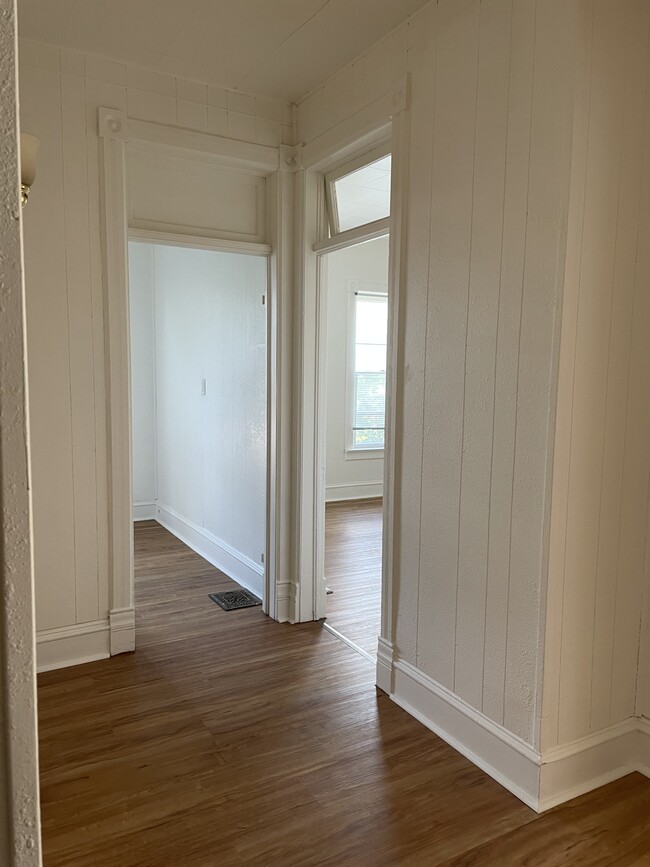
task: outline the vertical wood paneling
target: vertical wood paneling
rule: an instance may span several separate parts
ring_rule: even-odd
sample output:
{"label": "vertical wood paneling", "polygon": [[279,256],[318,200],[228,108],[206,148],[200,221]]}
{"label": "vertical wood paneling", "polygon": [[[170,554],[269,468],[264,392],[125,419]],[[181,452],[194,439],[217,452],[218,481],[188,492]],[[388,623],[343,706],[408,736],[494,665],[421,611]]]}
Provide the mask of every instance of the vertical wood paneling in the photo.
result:
{"label": "vertical wood paneling", "polygon": [[550,490],[550,421],[554,416],[554,367],[557,301],[561,293],[566,214],[568,199],[573,70],[575,38],[573,17],[576,7],[561,0],[546,0],[536,4],[534,74],[532,102],[527,221],[520,334],[512,509],[504,715],[505,727],[535,744],[538,738],[533,723],[540,700],[542,657],[542,596],[545,590],[547,514]]}
{"label": "vertical wood paneling", "polygon": [[[572,58],[572,3],[442,0],[412,17],[408,28],[407,55],[411,92],[411,128],[406,281],[402,314],[404,357],[398,455],[400,494],[399,572],[396,640],[399,654],[472,704],[532,742],[539,699],[540,637],[548,496],[547,479],[557,294],[560,285],[568,184]],[[306,142],[335,124],[327,108],[335,103],[337,120],[363,109],[363,99],[349,85],[354,76],[348,66],[299,107],[299,137]],[[391,56],[396,45],[388,38],[361,64],[366,82],[374,64]],[[390,66],[401,68],[393,54]]]}
{"label": "vertical wood paneling", "polygon": [[518,356],[517,352],[520,323],[526,227],[531,106],[535,28],[535,0],[514,3],[512,11],[508,119],[505,165],[504,209],[501,248],[501,264],[494,381],[494,426],[492,440],[489,528],[487,566],[482,709],[489,716],[502,724],[504,709],[506,640],[507,634],[509,562],[516,411]]}
{"label": "vertical wood paneling", "polygon": [[504,187],[509,85],[512,0],[501,0],[481,7],[476,121],[474,155],[469,294],[464,395],[463,441],[459,537],[456,643],[467,650],[456,658],[454,691],[475,707],[482,707],[487,583],[486,579],[490,510],[491,461],[493,447],[494,387],[494,359],[496,354],[502,234],[504,215]]}
{"label": "vertical wood paneling", "polygon": [[[622,137],[619,170],[617,212],[611,312],[609,323],[607,389],[599,521],[592,673],[591,730],[598,730],[621,718],[630,706],[620,708],[611,705],[611,687],[613,683],[616,613],[616,577],[621,538],[621,506],[624,494],[623,479],[625,444],[625,418],[628,399],[628,381],[635,283],[635,266],[639,234],[639,212],[644,146],[644,124],[639,122],[645,115],[644,83],[646,76],[645,50],[648,34],[638,23],[639,3],[635,0],[627,13],[624,54],[625,75],[618,98],[623,108]],[[635,595],[639,593],[639,582],[643,572],[643,543],[640,539],[636,567],[630,574],[634,576]],[[630,630],[623,640],[634,637],[636,630]],[[643,453],[638,456],[640,467],[644,464]],[[645,447],[650,448],[650,436]],[[629,675],[625,682],[630,686]]]}
{"label": "vertical wood paneling", "polygon": [[451,689],[454,681],[460,487],[462,461],[463,414],[469,280],[480,4],[475,4],[450,21],[438,33],[433,129],[429,293],[427,304],[427,343],[424,358],[426,377],[423,440],[436,446],[424,449],[422,466],[421,549],[418,624],[418,663],[426,673]]}
{"label": "vertical wood paneling", "polygon": [[583,227],[582,217],[586,185],[586,159],[588,130],[589,96],[591,85],[591,52],[593,21],[593,8],[584,23],[578,40],[577,53],[570,192],[567,228],[567,241],[561,333],[561,350],[558,365],[558,374],[554,452],[554,473],[552,487],[552,508],[550,522],[549,570],[545,637],[544,708],[541,729],[541,748],[557,743],[562,620],[562,603],[564,588],[564,566],[566,546],[566,525],[567,521],[573,389],[575,362],[575,344],[578,315],[578,295]]}
{"label": "vertical wood paneling", "polygon": [[589,4],[588,48],[580,62],[580,84],[575,99],[571,200],[563,308],[563,333],[559,375],[546,642],[542,747],[566,743],[625,719],[634,713],[646,530],[648,472],[650,468],[650,430],[648,426],[647,348],[650,331],[644,299],[639,295],[635,274],[637,258],[645,250],[638,233],[644,222],[639,207],[647,119],[648,5],[634,0],[616,4],[598,0]]}
{"label": "vertical wood paneling", "polygon": [[586,172],[581,261],[578,289],[578,316],[575,356],[565,569],[570,579],[564,583],[559,735],[561,743],[575,739],[590,716],[593,624],[596,601],[596,576],[607,388],[608,342],[612,299],[619,173],[622,139],[623,79],[620,59],[627,43],[627,18],[609,4],[602,4],[595,9],[592,53],[596,63],[592,68]]}
{"label": "vertical wood paneling", "polygon": [[426,317],[421,313],[426,307],[428,284],[430,232],[429,219],[432,171],[431,154],[435,76],[434,6],[429,6],[427,20],[422,27],[409,28],[407,47],[411,86],[409,180],[409,191],[417,187],[426,191],[426,195],[410,196],[407,215],[406,281],[409,289],[403,294],[400,326],[403,334],[403,358],[400,381],[403,417],[408,419],[408,425],[399,420],[401,454],[397,455],[396,473],[401,527],[400,539],[396,540],[399,559],[399,573],[404,576],[397,584],[396,640],[405,658],[416,660],[420,555],[420,512],[422,485],[421,469],[423,448],[422,440],[425,374],[422,361],[426,339]]}
{"label": "vertical wood paneling", "polygon": [[[63,165],[61,119],[61,85],[58,65],[52,69],[22,67],[20,80],[22,128],[40,137],[38,192],[35,187],[24,216],[27,341],[33,490],[34,550],[37,629],[44,629],[75,622],[75,568],[70,367],[63,197]],[[37,103],[30,101],[29,94],[39,94]],[[42,207],[43,200],[49,202],[49,209]]]}
{"label": "vertical wood paneling", "polygon": [[78,622],[95,620],[99,617],[97,538],[96,454],[94,436],[94,356],[93,333],[89,325],[92,321],[92,301],[88,286],[90,267],[90,245],[87,209],[79,208],[87,196],[87,161],[85,83],[81,77],[63,74],[61,78],[61,98],[63,177],[63,201],[66,261],[67,311],[69,327],[71,420],[72,428],[73,495],[74,500],[73,523],[75,552],[76,618]]}

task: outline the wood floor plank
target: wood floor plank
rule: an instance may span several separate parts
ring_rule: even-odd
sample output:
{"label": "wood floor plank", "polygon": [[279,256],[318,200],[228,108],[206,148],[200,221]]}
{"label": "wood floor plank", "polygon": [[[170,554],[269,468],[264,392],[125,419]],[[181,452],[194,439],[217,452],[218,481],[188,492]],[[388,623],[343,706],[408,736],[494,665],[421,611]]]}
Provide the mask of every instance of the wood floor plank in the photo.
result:
{"label": "wood floor plank", "polygon": [[382,499],[328,503],[326,509],[325,554],[325,575],[327,585],[333,592],[326,597],[327,623],[347,638],[372,655],[376,656],[381,617],[382,535]]}
{"label": "wood floor plank", "polygon": [[650,851],[650,781],[635,774],[540,817],[375,689],[373,665],[315,623],[293,626],[273,623],[258,608],[226,613],[209,599],[207,593],[236,586],[153,521],[136,528],[137,653],[39,675],[42,813],[45,867],[218,867],[233,865],[369,865],[556,865],[644,864]]}

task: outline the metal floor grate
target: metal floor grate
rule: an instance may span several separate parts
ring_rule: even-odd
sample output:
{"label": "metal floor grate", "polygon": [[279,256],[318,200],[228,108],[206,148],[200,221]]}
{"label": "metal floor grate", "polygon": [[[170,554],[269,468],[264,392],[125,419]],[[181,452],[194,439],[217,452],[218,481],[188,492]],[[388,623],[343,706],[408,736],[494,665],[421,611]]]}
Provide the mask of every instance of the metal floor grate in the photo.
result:
{"label": "metal floor grate", "polygon": [[262,604],[261,600],[248,591],[243,590],[229,591],[208,594],[210,598],[226,611],[258,606]]}

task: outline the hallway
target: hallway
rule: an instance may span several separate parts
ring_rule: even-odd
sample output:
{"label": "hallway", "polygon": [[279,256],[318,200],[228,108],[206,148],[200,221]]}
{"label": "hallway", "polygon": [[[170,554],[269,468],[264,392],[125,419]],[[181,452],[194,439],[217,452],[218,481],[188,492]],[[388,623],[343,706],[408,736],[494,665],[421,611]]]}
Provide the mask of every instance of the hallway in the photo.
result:
{"label": "hallway", "polygon": [[137,653],[40,675],[39,702],[43,828],[46,867],[171,867],[248,865],[484,865],[639,864],[650,843],[650,782],[637,773],[540,817],[375,689],[373,666],[316,624],[280,625],[266,618],[258,608],[226,613],[208,599],[208,592],[233,587],[233,583],[152,521],[136,527]]}

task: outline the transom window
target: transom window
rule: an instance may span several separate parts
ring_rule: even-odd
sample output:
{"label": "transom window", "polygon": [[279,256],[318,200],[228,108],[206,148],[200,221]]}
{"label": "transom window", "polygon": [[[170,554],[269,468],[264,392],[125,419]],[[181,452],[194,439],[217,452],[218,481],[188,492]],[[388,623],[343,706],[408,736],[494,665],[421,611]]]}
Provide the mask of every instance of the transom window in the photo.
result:
{"label": "transom window", "polygon": [[335,235],[368,224],[388,219],[390,215],[391,161],[390,153],[386,153],[384,149],[378,149],[326,175],[326,195],[328,207],[331,234]]}

